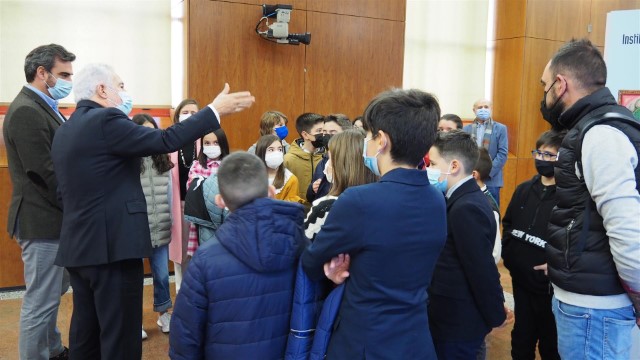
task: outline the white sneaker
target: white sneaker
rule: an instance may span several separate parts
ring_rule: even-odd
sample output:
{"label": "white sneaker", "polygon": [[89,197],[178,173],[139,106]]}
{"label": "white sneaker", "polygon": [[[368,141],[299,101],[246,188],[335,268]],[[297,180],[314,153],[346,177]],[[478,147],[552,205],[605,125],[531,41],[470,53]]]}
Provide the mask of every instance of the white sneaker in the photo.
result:
{"label": "white sneaker", "polygon": [[148,338],[148,336],[144,329],[142,327],[142,340],[144,340]]}
{"label": "white sneaker", "polygon": [[162,333],[169,333],[170,329],[170,325],[171,315],[167,312],[163,313],[158,319],[157,324],[161,329]]}

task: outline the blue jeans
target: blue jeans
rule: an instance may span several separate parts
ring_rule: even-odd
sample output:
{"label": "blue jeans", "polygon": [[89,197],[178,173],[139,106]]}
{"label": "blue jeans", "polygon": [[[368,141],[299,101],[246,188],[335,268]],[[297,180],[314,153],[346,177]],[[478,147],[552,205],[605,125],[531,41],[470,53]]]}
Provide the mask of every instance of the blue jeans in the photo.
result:
{"label": "blue jeans", "polygon": [[567,304],[560,301],[554,296],[552,300],[552,308],[555,318],[558,336],[558,351],[562,359],[630,359],[632,329],[635,325],[635,318],[632,306],[615,309],[591,309]]}
{"label": "blue jeans", "polygon": [[494,198],[499,209],[500,205],[500,191],[501,187],[493,186],[487,186],[487,189],[491,194]]}
{"label": "blue jeans", "polygon": [[151,258],[149,259],[152,271],[154,294],[154,312],[164,312],[172,307],[172,302],[170,297],[168,263],[168,245],[165,245],[154,248]]}

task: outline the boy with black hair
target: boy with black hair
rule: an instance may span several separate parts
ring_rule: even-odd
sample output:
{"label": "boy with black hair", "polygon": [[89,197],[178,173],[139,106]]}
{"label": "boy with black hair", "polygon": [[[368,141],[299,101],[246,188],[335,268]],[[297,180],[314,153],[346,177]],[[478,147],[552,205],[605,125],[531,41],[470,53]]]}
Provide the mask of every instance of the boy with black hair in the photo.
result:
{"label": "boy with black hair", "polygon": [[496,230],[496,223],[491,207],[471,175],[473,169],[477,163],[479,151],[477,145],[470,135],[460,130],[454,130],[450,132],[439,132],[433,145],[429,151],[430,165],[427,169],[430,182],[445,194],[447,199],[447,241],[437,262],[429,292],[430,300],[428,306],[429,322],[438,359],[460,358],[475,359],[486,336],[492,328],[500,326],[505,320],[504,299],[498,271],[492,256]]}
{"label": "boy with black hair", "polygon": [[552,293],[548,277],[543,271],[544,267],[538,266],[547,262],[545,251],[548,225],[552,209],[557,204],[554,171],[554,163],[566,131],[559,132],[551,130],[541,134],[536,143],[536,150],[532,151],[538,173],[531,179],[519,185],[516,189],[506,211],[503,221],[503,246],[502,255],[505,267],[509,269],[512,279],[515,308],[515,323],[513,328],[511,341],[512,349],[511,354],[514,359],[534,359],[537,342],[541,359],[560,359],[557,347],[557,332],[551,305]]}
{"label": "boy with black hair", "polygon": [[176,301],[171,324],[169,356],[173,359],[249,359],[257,356],[267,359],[283,358],[288,334],[297,259],[307,243],[302,226],[304,219],[304,208],[300,204],[269,199],[275,192],[273,186],[268,186],[267,172],[264,162],[255,155],[240,152],[229,155],[222,163],[217,173],[220,194],[216,195],[216,205],[222,208],[227,207],[231,211],[212,239],[198,249],[191,261]]}
{"label": "boy with black hair", "polygon": [[[309,203],[311,203],[317,199],[327,195],[331,187],[331,181],[328,180],[325,175],[325,169],[328,159],[328,154],[326,150],[322,159],[318,164],[314,172],[312,180],[308,187],[306,194],[306,198]],[[331,114],[324,117],[323,130],[322,128],[323,137],[327,145],[332,136],[352,128],[353,127],[349,119],[343,114]]]}
{"label": "boy with black hair", "polygon": [[299,184],[298,195],[303,199],[307,200],[306,194],[316,167],[321,160],[329,137],[323,134],[324,116],[314,113],[305,113],[296,118],[296,129],[301,137],[291,144],[290,149],[284,157],[284,165],[288,169],[298,178]]}

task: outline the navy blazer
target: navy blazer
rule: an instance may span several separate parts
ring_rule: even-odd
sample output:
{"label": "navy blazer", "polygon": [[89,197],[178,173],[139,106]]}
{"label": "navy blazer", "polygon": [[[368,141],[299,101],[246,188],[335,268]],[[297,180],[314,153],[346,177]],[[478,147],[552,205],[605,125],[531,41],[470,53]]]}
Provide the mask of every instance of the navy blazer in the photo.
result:
{"label": "navy blazer", "polygon": [[474,180],[470,179],[462,184],[453,193],[447,201],[447,240],[436,266],[429,291],[429,317],[431,330],[434,340],[443,341],[470,341],[483,339],[491,330],[504,322],[505,314],[503,305],[504,299],[498,271],[492,255],[496,230],[496,224],[492,209],[485,196]]}
{"label": "navy blazer", "polygon": [[[486,185],[490,187],[503,187],[503,168],[506,163],[508,154],[508,139],[507,128],[505,125],[492,120],[493,124],[492,133],[490,137],[488,152],[492,161],[492,167],[489,178],[485,182]],[[463,130],[468,133],[471,133],[472,129],[472,124],[464,126]],[[471,135],[475,137],[475,133]]]}
{"label": "navy blazer", "polygon": [[328,349],[327,359],[434,359],[436,355],[430,335],[426,305],[427,291],[435,264],[446,239],[446,216],[444,196],[429,184],[425,171],[398,168],[386,173],[379,182],[347,189],[334,204],[322,229],[302,256],[302,265],[311,279],[318,280],[324,277],[323,264],[340,253],[347,253],[351,255],[350,276],[346,282],[345,291]]}
{"label": "navy blazer", "polygon": [[212,110],[208,106],[188,119],[165,130],[153,129],[135,124],[121,111],[115,108],[105,108],[89,99],[78,102],[76,110],[69,119],[56,131],[51,152],[58,183],[58,192],[63,210],[63,217],[59,248],[55,263],[60,266],[71,267],[107,264],[122,260],[149,257],[152,252],[145,199],[140,182],[140,157],[172,152],[206,134],[219,128],[219,124]]}

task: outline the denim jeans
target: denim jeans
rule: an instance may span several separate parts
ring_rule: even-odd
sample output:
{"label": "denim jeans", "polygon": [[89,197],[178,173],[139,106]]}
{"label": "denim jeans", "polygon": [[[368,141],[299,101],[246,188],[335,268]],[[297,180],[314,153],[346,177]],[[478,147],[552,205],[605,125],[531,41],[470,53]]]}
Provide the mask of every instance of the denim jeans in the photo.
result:
{"label": "denim jeans", "polygon": [[591,309],[567,304],[560,301],[554,296],[552,300],[552,308],[555,318],[558,336],[558,351],[562,359],[630,359],[631,341],[632,330],[635,325],[635,318],[632,306],[615,309]]}
{"label": "denim jeans", "polygon": [[168,263],[168,245],[165,245],[154,248],[150,260],[149,258],[151,267],[153,280],[154,298],[154,312],[163,312],[172,307],[172,302],[170,297]]}

